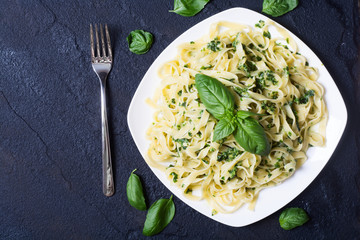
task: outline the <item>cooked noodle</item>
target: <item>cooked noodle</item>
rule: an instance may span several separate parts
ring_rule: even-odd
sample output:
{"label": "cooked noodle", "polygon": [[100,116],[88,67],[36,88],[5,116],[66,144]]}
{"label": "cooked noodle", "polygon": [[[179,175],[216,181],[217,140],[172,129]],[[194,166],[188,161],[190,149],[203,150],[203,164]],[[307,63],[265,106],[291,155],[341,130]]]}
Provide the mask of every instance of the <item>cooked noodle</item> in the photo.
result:
{"label": "cooked noodle", "polygon": [[[209,34],[198,40],[180,45],[176,59],[164,64],[158,72],[162,81],[153,98],[147,102],[155,108],[154,121],[147,131],[147,137],[151,141],[146,159],[150,165],[162,169],[171,182],[181,189],[186,197],[195,200],[205,199],[216,212],[229,213],[236,211],[245,203],[249,203],[252,209],[261,189],[280,183],[293,174],[307,159],[306,152],[309,146],[324,146],[327,111],[323,97],[325,89],[317,82],[318,74],[317,69],[309,66],[305,57],[297,52],[297,45],[287,32],[270,22],[261,27],[253,27],[227,22],[221,22],[212,25]],[[232,135],[221,141],[213,142],[213,131],[217,121],[206,109],[200,100],[195,85],[195,76],[198,72],[215,78],[224,84],[234,96],[237,110],[246,110],[264,115],[256,118],[263,127],[271,144],[271,151],[266,157],[247,152],[237,143]],[[271,37],[268,31],[272,27],[283,37]]]}

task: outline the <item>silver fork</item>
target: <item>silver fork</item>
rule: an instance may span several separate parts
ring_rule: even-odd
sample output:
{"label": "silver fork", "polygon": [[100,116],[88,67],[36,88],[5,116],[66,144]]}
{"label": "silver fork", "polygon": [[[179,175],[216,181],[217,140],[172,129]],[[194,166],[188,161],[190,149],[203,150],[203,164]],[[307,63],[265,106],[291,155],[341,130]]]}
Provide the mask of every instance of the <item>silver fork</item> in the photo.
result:
{"label": "silver fork", "polygon": [[[106,94],[105,90],[107,77],[112,67],[112,56],[111,43],[109,34],[107,24],[105,24],[105,31],[107,42],[105,45],[105,43],[102,25],[100,23],[100,31],[102,51],[102,56],[100,53],[100,44],[99,40],[98,27],[95,23],[95,28],[96,48],[94,44],[93,29],[92,24],[90,24],[91,57],[92,66],[100,81],[101,93],[101,107],[102,129],[102,159],[103,181],[103,193],[107,196],[112,196],[114,193],[114,185],[110,146],[109,133],[107,116],[106,103]],[[95,56],[95,48],[97,53]],[[107,52],[105,46],[107,45]]]}

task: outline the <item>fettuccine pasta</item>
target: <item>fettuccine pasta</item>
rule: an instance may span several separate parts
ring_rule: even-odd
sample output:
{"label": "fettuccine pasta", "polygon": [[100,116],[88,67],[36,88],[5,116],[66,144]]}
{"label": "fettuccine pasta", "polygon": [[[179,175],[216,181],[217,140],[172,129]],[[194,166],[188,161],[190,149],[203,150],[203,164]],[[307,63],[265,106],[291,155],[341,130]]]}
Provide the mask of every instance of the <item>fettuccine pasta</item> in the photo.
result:
{"label": "fettuccine pasta", "polygon": [[[162,81],[153,98],[147,101],[155,110],[154,121],[147,131],[147,137],[150,143],[146,160],[151,165],[164,171],[170,181],[183,191],[184,195],[193,200],[206,199],[214,212],[230,213],[235,211],[247,202],[252,209],[260,190],[280,183],[291,176],[307,159],[306,152],[309,146],[325,146],[325,130],[327,119],[327,111],[323,97],[325,89],[317,82],[318,74],[317,69],[310,67],[305,57],[298,53],[296,43],[284,29],[278,27],[271,22],[260,22],[254,27],[227,22],[220,22],[212,25],[209,34],[200,39],[179,46],[177,58],[164,64],[158,72]],[[234,96],[237,110],[251,111],[262,115],[255,117],[264,129],[271,146],[271,151],[266,157],[247,152],[237,143],[232,135],[218,142],[212,141],[214,128],[218,122],[206,109],[199,98],[195,84],[195,76],[198,72],[215,78],[225,85]],[[272,26],[282,37],[272,37],[269,30]]]}

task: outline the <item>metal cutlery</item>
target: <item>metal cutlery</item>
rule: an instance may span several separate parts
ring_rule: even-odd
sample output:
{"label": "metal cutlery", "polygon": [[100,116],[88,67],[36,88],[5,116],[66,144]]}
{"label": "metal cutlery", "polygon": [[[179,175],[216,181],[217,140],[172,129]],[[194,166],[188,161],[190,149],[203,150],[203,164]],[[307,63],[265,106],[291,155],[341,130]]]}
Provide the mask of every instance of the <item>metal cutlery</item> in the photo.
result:
{"label": "metal cutlery", "polygon": [[103,28],[101,23],[99,27],[100,31],[101,43],[101,48],[100,45],[98,30],[98,26],[99,25],[95,24],[95,36],[96,44],[94,44],[94,36],[93,27],[90,23],[90,31],[91,53],[91,59],[92,67],[98,77],[100,82],[101,94],[101,102],[102,136],[102,159],[103,181],[103,193],[107,196],[112,196],[114,193],[114,185],[112,164],[111,157],[109,134],[108,122],[107,118],[106,99],[106,83],[107,77],[112,67],[112,53],[110,37],[107,25],[106,23],[105,26],[106,44],[104,37]]}

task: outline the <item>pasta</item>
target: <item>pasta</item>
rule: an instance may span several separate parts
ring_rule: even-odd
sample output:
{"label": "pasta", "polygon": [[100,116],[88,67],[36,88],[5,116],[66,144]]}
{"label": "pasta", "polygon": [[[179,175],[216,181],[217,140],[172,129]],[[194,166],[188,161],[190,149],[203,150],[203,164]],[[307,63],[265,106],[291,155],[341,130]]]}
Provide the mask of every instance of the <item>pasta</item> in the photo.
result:
{"label": "pasta", "polygon": [[[198,40],[180,45],[178,49],[178,55],[175,59],[164,64],[159,70],[159,76],[162,81],[153,99],[148,99],[148,103],[155,108],[154,119],[146,134],[150,142],[146,160],[150,165],[158,168],[165,172],[171,182],[181,189],[186,197],[193,200],[206,199],[214,212],[229,213],[234,212],[246,203],[253,209],[260,190],[280,183],[291,176],[307,159],[306,152],[309,146],[324,146],[327,111],[323,97],[324,88],[316,81],[318,77],[317,69],[309,66],[305,57],[298,53],[296,43],[285,30],[270,22],[259,21],[255,28],[250,26],[227,22],[221,22],[211,25],[209,34]],[[232,135],[220,141],[213,142],[213,131],[217,121],[206,109],[199,98],[194,82],[196,73],[201,73],[217,79],[229,89],[235,98],[236,109],[255,112],[262,115],[255,117],[264,128],[271,147],[270,153],[265,157],[247,152],[237,143]],[[281,37],[272,37],[269,31],[273,26]]]}

